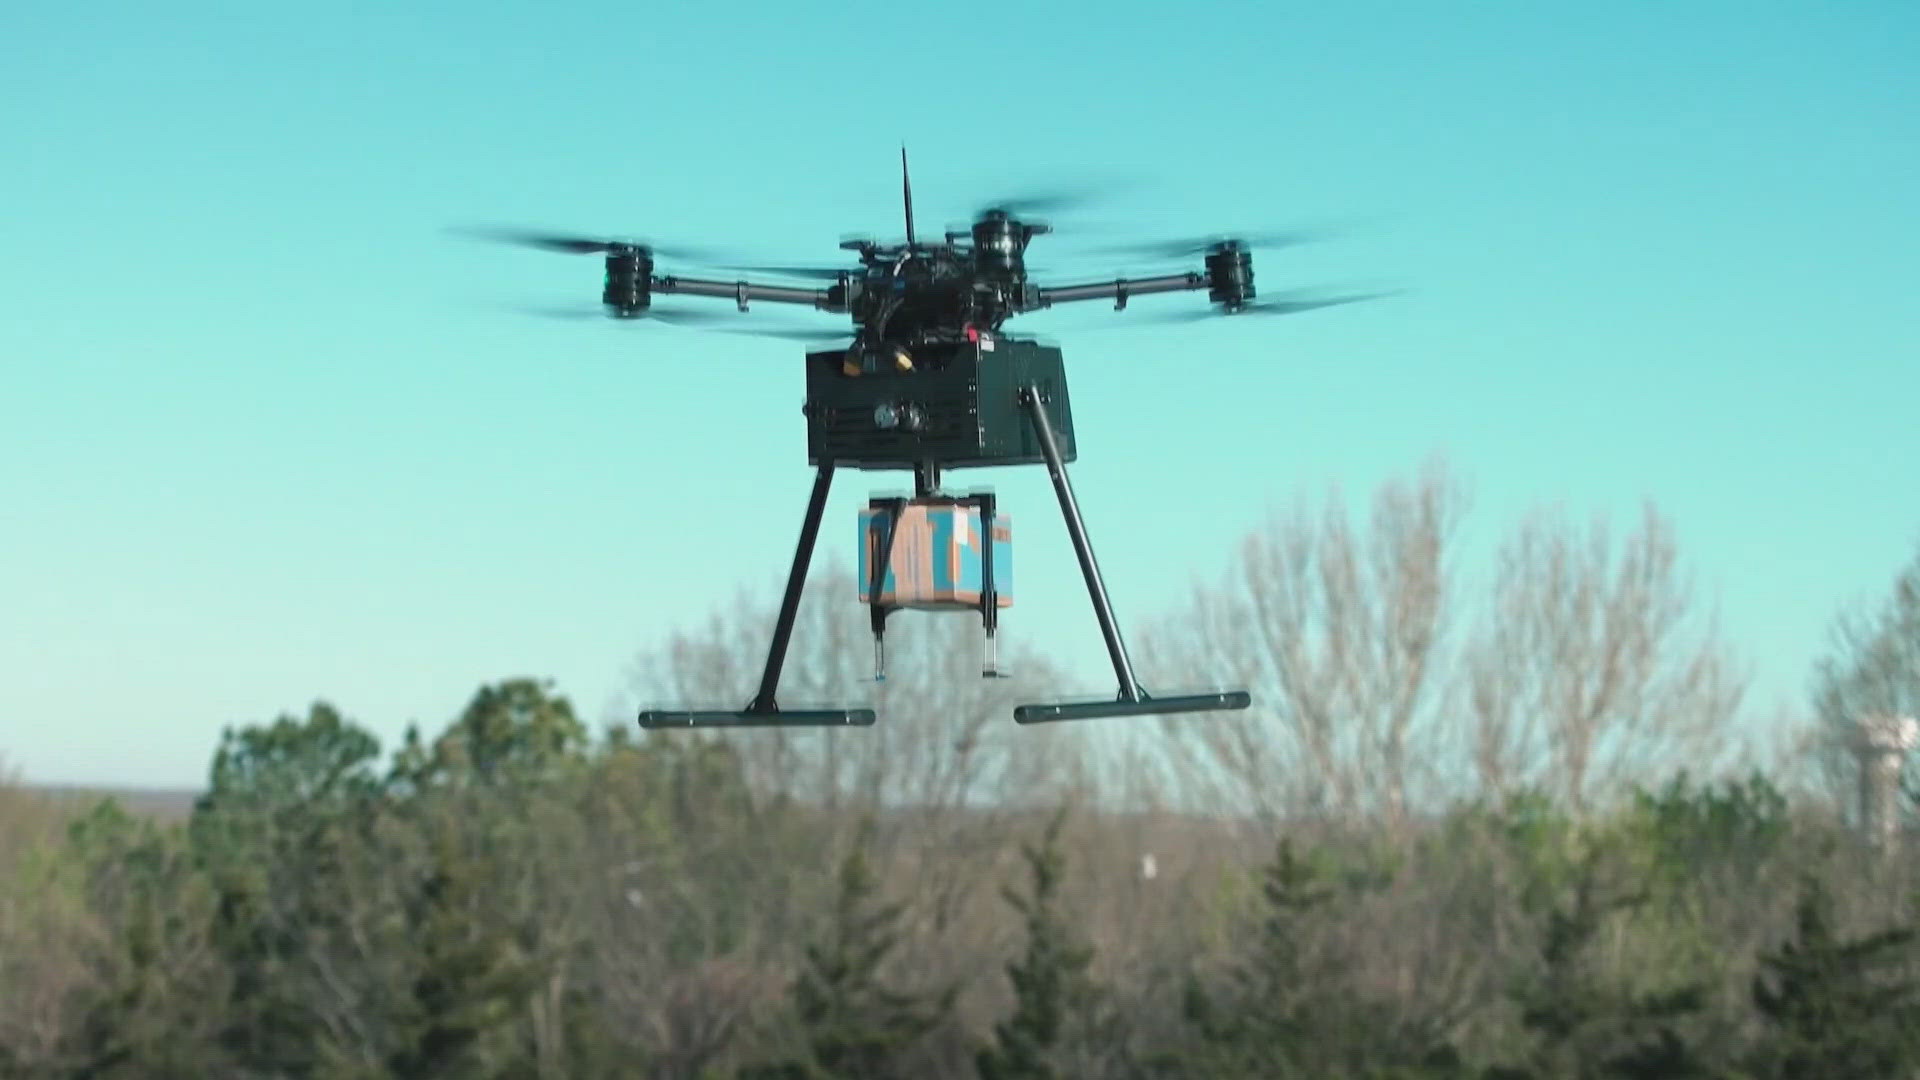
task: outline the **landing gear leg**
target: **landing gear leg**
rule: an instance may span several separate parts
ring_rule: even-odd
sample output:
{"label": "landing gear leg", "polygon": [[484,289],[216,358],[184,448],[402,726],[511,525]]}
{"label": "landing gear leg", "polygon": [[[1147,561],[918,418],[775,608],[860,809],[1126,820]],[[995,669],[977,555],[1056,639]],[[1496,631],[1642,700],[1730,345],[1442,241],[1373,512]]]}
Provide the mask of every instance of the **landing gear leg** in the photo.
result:
{"label": "landing gear leg", "polygon": [[871,631],[874,639],[874,682],[885,681],[886,669],[884,637],[887,619],[894,609],[883,601],[883,588],[889,569],[897,526],[909,501],[898,497],[869,500],[869,510],[876,512],[868,534],[862,541],[867,544],[870,569],[867,584]]}
{"label": "landing gear leg", "polygon": [[776,621],[758,693],[743,711],[707,711],[645,710],[638,715],[641,728],[852,726],[870,726],[876,722],[876,713],[870,709],[781,710],[775,696],[833,476],[834,464],[829,460],[820,463],[813,486],[783,599]]}
{"label": "landing gear leg", "polygon": [[1113,701],[1020,705],[1015,708],[1015,721],[1024,724],[1049,721],[1244,709],[1252,704],[1249,692],[1242,690],[1191,694],[1153,699],[1138,684],[1084,525],[1046,407],[1046,397],[1036,385],[1022,388],[1019,398],[1045,459],[1118,681],[1118,693]]}

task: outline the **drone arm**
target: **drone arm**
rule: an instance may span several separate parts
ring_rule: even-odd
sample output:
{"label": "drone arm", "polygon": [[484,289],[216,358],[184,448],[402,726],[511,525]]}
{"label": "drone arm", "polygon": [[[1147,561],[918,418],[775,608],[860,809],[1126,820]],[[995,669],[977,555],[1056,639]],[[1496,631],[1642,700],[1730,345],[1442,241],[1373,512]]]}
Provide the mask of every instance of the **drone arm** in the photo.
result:
{"label": "drone arm", "polygon": [[1190,272],[1135,280],[1119,279],[1107,282],[1038,289],[1038,306],[1044,308],[1059,303],[1095,299],[1113,299],[1124,303],[1126,297],[1156,293],[1205,289],[1211,286],[1206,274]]}
{"label": "drone arm", "polygon": [[652,279],[652,291],[663,294],[680,294],[733,299],[743,304],[752,301],[779,303],[802,304],[826,310],[842,310],[845,306],[834,299],[833,290],[761,285],[741,281],[731,282],[664,276]]}

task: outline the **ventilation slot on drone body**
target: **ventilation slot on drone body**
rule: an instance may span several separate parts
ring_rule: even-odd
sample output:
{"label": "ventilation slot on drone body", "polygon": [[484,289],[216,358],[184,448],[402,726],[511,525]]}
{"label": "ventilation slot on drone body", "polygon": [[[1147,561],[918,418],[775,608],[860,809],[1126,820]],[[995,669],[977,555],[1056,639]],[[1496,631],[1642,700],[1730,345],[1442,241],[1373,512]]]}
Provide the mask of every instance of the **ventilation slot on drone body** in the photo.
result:
{"label": "ventilation slot on drone body", "polygon": [[918,414],[919,425],[911,429],[903,427],[883,428],[876,418],[877,407],[847,406],[825,409],[819,419],[821,431],[835,446],[860,455],[902,454],[911,459],[915,447],[926,440],[965,441],[977,438],[978,424],[977,410],[965,401],[911,402]]}

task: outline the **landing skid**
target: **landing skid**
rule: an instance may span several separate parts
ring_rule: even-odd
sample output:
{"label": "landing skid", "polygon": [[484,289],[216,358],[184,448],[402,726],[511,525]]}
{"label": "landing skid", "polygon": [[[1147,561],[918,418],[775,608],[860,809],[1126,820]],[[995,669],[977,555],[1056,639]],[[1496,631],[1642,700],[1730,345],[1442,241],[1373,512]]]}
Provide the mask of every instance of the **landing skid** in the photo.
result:
{"label": "landing skid", "polygon": [[639,713],[638,723],[644,729],[774,727],[869,726],[877,721],[875,710],[862,708],[781,710],[775,695],[790,641],[805,580],[815,546],[834,471],[834,464],[827,460],[819,465],[775,627],[758,693],[751,703],[741,710],[647,710]]}
{"label": "landing skid", "polygon": [[1017,706],[1014,715],[1016,723],[1027,724],[1071,720],[1247,709],[1251,703],[1251,696],[1243,690],[1157,698],[1144,695],[1135,700],[1093,701],[1051,704],[1030,704]]}
{"label": "landing skid", "polygon": [[1045,704],[1024,704],[1015,707],[1014,720],[1021,724],[1107,717],[1154,715],[1248,709],[1252,696],[1245,690],[1207,692],[1155,698],[1146,693],[1136,680],[1065,466],[1046,407],[1045,397],[1038,387],[1029,385],[1021,390],[1019,398],[1045,459],[1111,660],[1119,688],[1115,700]]}
{"label": "landing skid", "polygon": [[[1239,710],[1250,708],[1251,696],[1246,690],[1197,692],[1165,697],[1152,697],[1138,684],[1093,552],[1046,406],[1046,395],[1031,384],[1019,391],[1019,402],[1040,444],[1115,672],[1119,691],[1113,700],[1016,705],[1015,723],[1024,724],[1096,718]],[[775,696],[834,471],[834,462],[825,459],[819,465],[757,696],[742,710],[646,710],[639,714],[639,726],[648,729],[697,728],[873,726],[877,712],[867,708],[782,710]],[[990,554],[983,598],[989,641],[994,628]],[[985,675],[997,675],[990,658]],[[984,508],[990,530],[991,504]],[[877,598],[879,566],[872,591]]]}
{"label": "landing skid", "polygon": [[640,714],[640,725],[647,729],[690,728],[812,727],[872,726],[878,718],[873,709],[784,710],[776,708],[764,711],[684,711],[648,710]]}

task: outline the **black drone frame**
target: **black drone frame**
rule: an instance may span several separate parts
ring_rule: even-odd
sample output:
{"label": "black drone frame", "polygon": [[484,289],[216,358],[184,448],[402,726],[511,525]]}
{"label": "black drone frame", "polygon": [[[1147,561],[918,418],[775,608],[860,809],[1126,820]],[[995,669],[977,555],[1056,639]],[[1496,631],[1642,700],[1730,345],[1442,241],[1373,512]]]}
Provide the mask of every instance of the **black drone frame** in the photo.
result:
{"label": "black drone frame", "polygon": [[[734,300],[739,311],[746,312],[752,302],[802,305],[833,313],[850,313],[868,285],[854,270],[843,271],[841,282],[823,289],[652,274],[652,250],[640,245],[609,244],[607,285],[602,300],[614,317],[639,318],[650,310],[650,295],[685,295]],[[998,309],[978,320],[981,329],[996,329],[1006,317],[1046,309],[1062,303],[1102,299],[1113,299],[1116,310],[1124,310],[1130,297],[1208,289],[1211,301],[1223,305],[1227,312],[1237,311],[1253,298],[1251,253],[1235,240],[1222,240],[1206,256],[1207,269],[1135,279],[1121,277],[1093,283],[1051,287],[1013,281],[999,298]],[[873,259],[911,254],[922,246],[912,244],[890,249],[867,246],[862,252]]]}
{"label": "black drone frame", "polygon": [[[984,211],[967,232],[948,232],[945,243],[920,243],[915,239],[912,196],[902,149],[906,244],[887,246],[863,239],[841,243],[863,263],[857,268],[759,268],[776,275],[825,277],[833,284],[816,288],[654,274],[655,248],[643,243],[520,236],[523,241],[562,251],[606,253],[605,309],[616,318],[646,318],[656,294],[732,299],[742,313],[755,301],[852,314],[854,340],[840,361],[835,352],[809,353],[809,386],[827,401],[809,397],[811,459],[817,470],[756,695],[739,710],[645,710],[638,715],[643,728],[868,726],[878,719],[871,708],[782,709],[776,696],[832,481],[837,467],[914,469],[916,498],[968,506],[981,512],[984,558],[979,609],[987,635],[986,677],[999,675],[993,652],[998,616],[992,561],[994,506],[992,495],[946,496],[938,492],[941,468],[1045,463],[1116,675],[1117,691],[1112,700],[1018,705],[1013,718],[1022,724],[1061,720],[1247,709],[1252,696],[1243,689],[1155,697],[1140,687],[1066,469],[1076,454],[1059,350],[997,335],[1006,318],[1067,303],[1109,299],[1122,310],[1134,296],[1205,290],[1223,312],[1285,313],[1357,300],[1366,296],[1255,303],[1251,252],[1242,238],[1180,246],[1203,257],[1203,270],[1048,287],[1028,281],[1023,257],[1029,241],[1050,228],[1019,220],[1003,207]],[[915,354],[934,353],[932,381],[966,419],[939,430],[913,402],[900,407],[868,385],[885,382],[893,367],[915,371]],[[880,589],[902,500],[875,499],[869,508],[884,510],[869,587],[878,676],[884,669],[882,634],[888,613]],[[849,442],[843,418],[857,407],[874,414],[862,442]]]}
{"label": "black drone frame", "polygon": [[[1017,723],[1246,709],[1252,704],[1249,692],[1239,690],[1154,697],[1139,684],[1074,493],[1043,386],[1019,386],[1016,397],[1051,478],[1118,683],[1113,700],[1019,705],[1013,712]],[[782,709],[776,695],[836,462],[820,459],[758,691],[749,704],[741,710],[645,710],[638,716],[642,728],[868,726],[878,721],[871,708]],[[1207,271],[1055,287],[1025,285],[1011,290],[1001,317],[1069,302],[1111,298],[1119,310],[1131,296],[1208,289],[1211,300],[1234,309],[1253,297],[1250,252],[1228,240],[1207,254]],[[857,284],[850,273],[832,288],[811,289],[664,276],[650,278],[651,292],[733,298],[743,312],[752,301],[808,305],[828,311],[848,311],[848,291]],[[979,606],[991,650],[998,619],[997,598],[991,577],[992,503],[976,504],[983,512],[983,587]],[[877,649],[885,612],[879,601],[878,579],[891,546],[889,528],[876,552],[871,597]],[[937,494],[939,465],[916,466],[916,499]],[[640,300],[622,287],[623,273],[610,271],[608,304],[619,314],[624,300]],[[998,675],[990,653],[985,675]],[[870,247],[862,253],[871,256],[880,252]]]}

